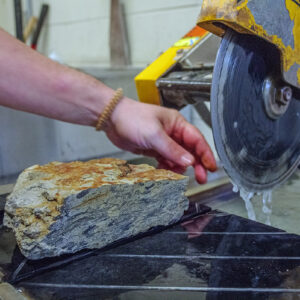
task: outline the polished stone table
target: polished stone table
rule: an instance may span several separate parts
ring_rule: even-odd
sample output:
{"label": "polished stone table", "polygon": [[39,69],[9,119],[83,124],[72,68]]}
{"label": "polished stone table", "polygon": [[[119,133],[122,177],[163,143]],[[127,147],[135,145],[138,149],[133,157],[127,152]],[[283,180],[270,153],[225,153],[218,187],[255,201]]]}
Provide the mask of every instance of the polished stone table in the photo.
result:
{"label": "polished stone table", "polygon": [[12,234],[2,227],[0,231],[0,266],[6,274],[6,279],[19,288],[25,288],[35,299],[178,299],[278,299],[300,299],[300,236],[287,233],[281,230],[234,215],[212,210],[208,207],[200,206],[199,214],[195,213],[195,208],[193,204],[181,223],[168,228],[155,228],[146,235],[123,241],[104,250],[86,251],[70,256],[50,260],[26,261],[15,246]]}

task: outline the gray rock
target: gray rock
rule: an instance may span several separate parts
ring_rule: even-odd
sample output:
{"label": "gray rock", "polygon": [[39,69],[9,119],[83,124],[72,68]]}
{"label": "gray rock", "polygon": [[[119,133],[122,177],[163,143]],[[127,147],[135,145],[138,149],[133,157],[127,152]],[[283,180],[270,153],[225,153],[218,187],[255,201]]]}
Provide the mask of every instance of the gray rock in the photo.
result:
{"label": "gray rock", "polygon": [[101,159],[87,162],[80,162],[64,163],[54,162],[43,166],[35,165],[23,171],[19,177],[13,191],[8,197],[5,208],[4,224],[13,229],[20,249],[24,256],[30,259],[40,259],[46,257],[56,256],[66,253],[71,253],[84,249],[101,248],[117,240],[144,232],[152,227],[160,225],[167,225],[180,219],[184,211],[188,206],[188,202],[184,194],[187,183],[187,177],[165,170],[159,170],[147,165],[128,165],[126,161],[114,159]]}

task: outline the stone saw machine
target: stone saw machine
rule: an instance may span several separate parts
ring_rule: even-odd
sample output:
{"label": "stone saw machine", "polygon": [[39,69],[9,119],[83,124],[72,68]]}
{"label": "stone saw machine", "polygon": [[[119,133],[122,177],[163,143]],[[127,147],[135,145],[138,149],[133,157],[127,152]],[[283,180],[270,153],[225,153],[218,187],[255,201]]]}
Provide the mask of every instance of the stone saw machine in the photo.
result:
{"label": "stone saw machine", "polygon": [[[285,181],[299,165],[300,159],[300,0],[203,0],[201,12],[197,22],[197,26],[165,52],[135,78],[139,99],[144,102],[158,104],[179,109],[188,104],[193,104],[206,123],[212,123],[213,134],[217,151],[224,167],[231,179],[238,185],[249,191],[266,191]],[[210,115],[204,101],[210,101]],[[216,47],[218,48],[216,59],[213,54]]]}

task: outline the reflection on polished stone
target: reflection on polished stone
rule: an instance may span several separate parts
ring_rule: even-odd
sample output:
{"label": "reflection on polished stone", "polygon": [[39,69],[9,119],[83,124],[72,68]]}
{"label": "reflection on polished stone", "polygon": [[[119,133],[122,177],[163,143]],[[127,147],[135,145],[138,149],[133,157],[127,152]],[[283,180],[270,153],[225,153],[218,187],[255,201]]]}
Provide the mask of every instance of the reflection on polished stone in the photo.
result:
{"label": "reflection on polished stone", "polygon": [[[198,299],[290,299],[283,296],[289,294],[294,299],[300,296],[299,281],[300,253],[300,237],[265,225],[232,215],[212,211],[202,215],[194,217],[164,231],[132,241],[109,250],[96,252],[92,255],[79,260],[63,264],[58,264],[57,267],[20,282],[19,286],[24,288],[39,299]],[[27,261],[19,275],[29,274],[34,270],[46,267],[49,261]],[[12,257],[12,262],[9,266],[1,262],[0,266],[5,267],[8,272],[13,272],[24,258],[16,250]]]}
{"label": "reflection on polished stone", "polygon": [[[299,189],[300,191],[300,170],[298,170],[283,184],[275,188],[272,192],[272,213],[270,217],[271,225],[276,228],[279,228],[290,233],[300,234],[299,218],[300,212]],[[247,212],[244,201],[240,198],[238,194],[236,194],[225,201],[213,200],[207,204],[214,209],[225,211],[225,212],[247,218]],[[257,221],[262,223],[266,223],[267,217],[263,212],[262,195],[258,196],[256,195],[251,201],[253,205]]]}

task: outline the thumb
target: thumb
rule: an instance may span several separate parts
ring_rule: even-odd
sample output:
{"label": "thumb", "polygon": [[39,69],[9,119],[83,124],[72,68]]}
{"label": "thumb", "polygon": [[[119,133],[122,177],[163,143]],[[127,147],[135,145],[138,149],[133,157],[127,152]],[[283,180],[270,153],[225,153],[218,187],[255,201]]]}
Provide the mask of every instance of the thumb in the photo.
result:
{"label": "thumb", "polygon": [[164,130],[160,130],[158,134],[150,141],[152,148],[164,158],[170,161],[171,161],[177,165],[184,167],[187,167],[193,165],[194,161],[195,161],[194,156],[187,151],[181,146],[175,142],[172,138],[167,135]]}

